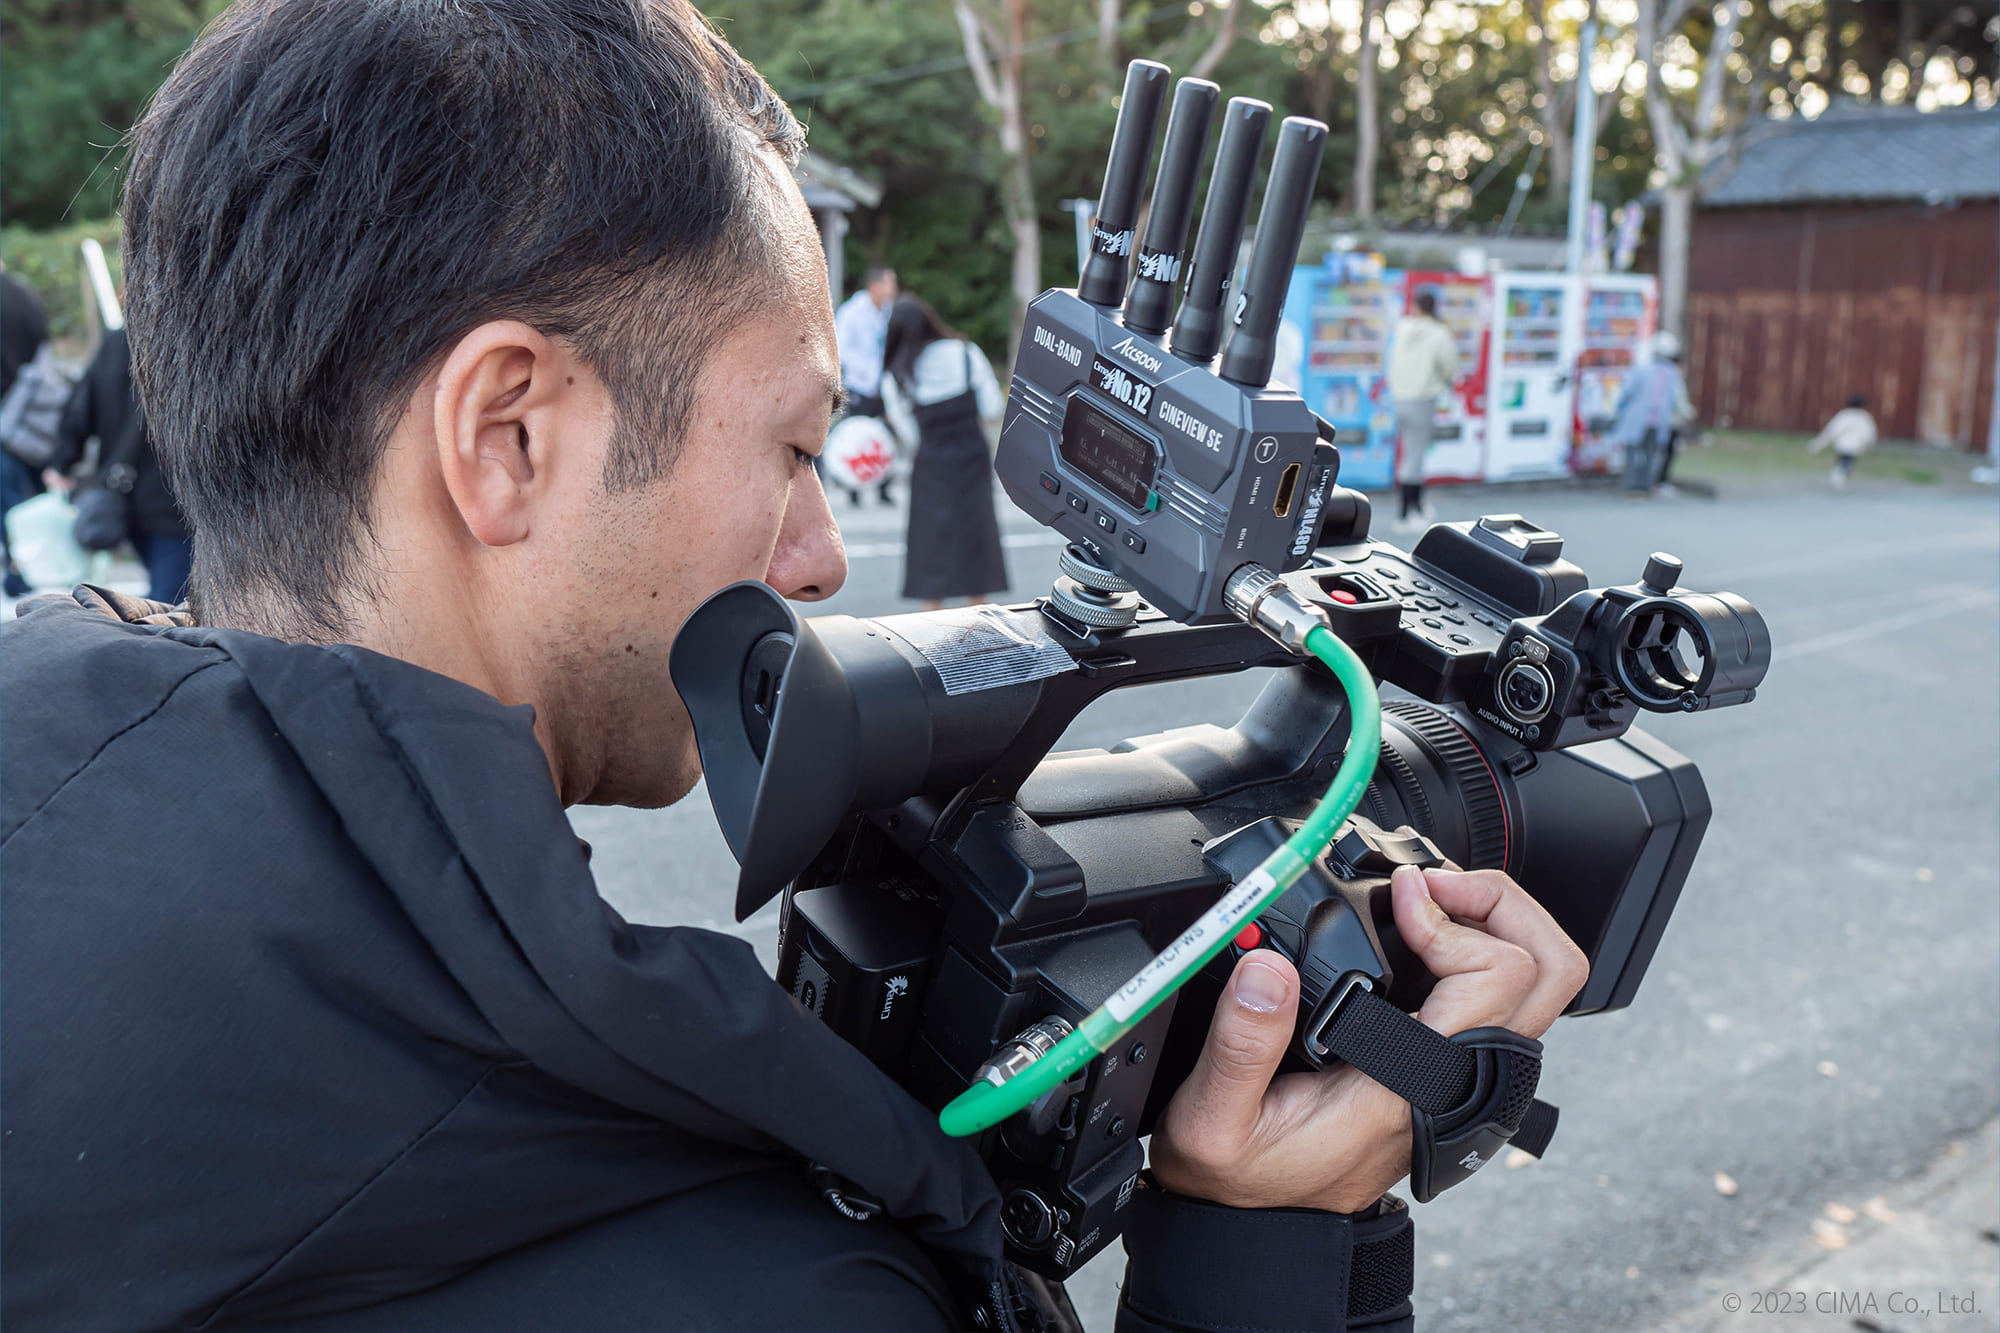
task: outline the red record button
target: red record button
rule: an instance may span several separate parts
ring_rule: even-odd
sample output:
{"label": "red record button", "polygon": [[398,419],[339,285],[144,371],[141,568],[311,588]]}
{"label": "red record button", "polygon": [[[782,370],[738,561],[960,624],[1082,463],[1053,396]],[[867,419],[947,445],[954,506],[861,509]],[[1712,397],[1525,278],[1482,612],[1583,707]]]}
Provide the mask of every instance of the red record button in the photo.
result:
{"label": "red record button", "polygon": [[1254,921],[1245,925],[1241,931],[1234,938],[1235,945],[1246,951],[1257,949],[1263,943],[1264,934],[1260,926]]}
{"label": "red record button", "polygon": [[1355,593],[1343,588],[1336,588],[1329,591],[1329,596],[1332,600],[1343,604],[1352,605],[1357,604],[1359,599]]}

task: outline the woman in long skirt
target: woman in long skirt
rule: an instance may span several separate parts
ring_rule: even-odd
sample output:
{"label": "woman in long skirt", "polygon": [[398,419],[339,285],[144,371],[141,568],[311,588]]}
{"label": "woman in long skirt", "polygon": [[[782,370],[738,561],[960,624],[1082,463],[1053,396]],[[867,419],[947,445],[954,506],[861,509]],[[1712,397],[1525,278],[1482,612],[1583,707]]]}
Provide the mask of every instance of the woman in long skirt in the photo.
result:
{"label": "woman in long skirt", "polygon": [[939,609],[946,598],[962,597],[979,604],[1008,585],[993,496],[993,470],[983,423],[1001,417],[1005,403],[988,360],[977,346],[946,327],[924,301],[904,294],[892,306],[884,348],[883,400],[889,423],[913,454],[904,597],[922,600],[927,609]]}

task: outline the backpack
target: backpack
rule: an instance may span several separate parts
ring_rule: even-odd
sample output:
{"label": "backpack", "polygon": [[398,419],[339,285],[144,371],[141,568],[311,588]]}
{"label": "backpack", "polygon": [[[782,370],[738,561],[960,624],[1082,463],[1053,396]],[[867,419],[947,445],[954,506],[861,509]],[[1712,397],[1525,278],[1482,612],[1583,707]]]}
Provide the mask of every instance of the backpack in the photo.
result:
{"label": "backpack", "polygon": [[21,368],[14,383],[0,401],[0,446],[37,471],[47,465],[56,447],[58,425],[72,389],[68,379],[57,366],[51,346],[45,343],[31,362]]}

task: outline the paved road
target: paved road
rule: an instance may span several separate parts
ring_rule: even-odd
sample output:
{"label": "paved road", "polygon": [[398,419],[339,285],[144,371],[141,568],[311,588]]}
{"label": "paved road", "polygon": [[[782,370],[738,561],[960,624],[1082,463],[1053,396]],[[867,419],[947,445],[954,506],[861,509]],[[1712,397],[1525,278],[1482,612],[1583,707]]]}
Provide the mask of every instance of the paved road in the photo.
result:
{"label": "paved road", "polygon": [[[1596,491],[1456,491],[1437,496],[1446,519],[1515,508],[1566,536],[1569,553],[1599,582],[1630,581],[1654,548],[1682,555],[1690,587],[1729,588],[1753,599],[1771,622],[1776,659],[1761,697],[1746,709],[1652,721],[1649,729],[1700,762],[1717,810],[1706,843],[1646,982],[1629,1011],[1557,1026],[1543,1088],[1563,1110],[1562,1128],[1545,1162],[1491,1173],[1419,1210],[1419,1304],[1426,1330],[1597,1329],[1665,1325],[1706,1299],[1702,1276],[1742,1269],[1767,1251],[1797,1244],[1830,1198],[1865,1198],[1925,1167],[1951,1139],[1976,1130],[2000,1110],[2000,914],[1997,910],[1996,619],[2000,525],[1991,493],[1866,484],[1843,496],[1803,488],[1647,505]],[[753,938],[770,960],[774,913],[731,924],[732,865],[701,794],[667,812],[576,810],[608,899],[636,920],[717,925]],[[1167,725],[1231,720],[1260,682],[1240,677],[1115,695],[1078,721],[1072,742],[1094,745]],[[853,575],[827,609],[866,616],[903,609],[895,514],[867,509],[848,518]],[[1047,587],[1056,551],[1044,532],[1010,527],[1009,564],[1021,597]],[[1097,1262],[1073,1284],[1091,1328],[1108,1329],[1120,1260]],[[1715,1191],[1717,1170],[1741,1183],[1734,1198]],[[2000,1303],[1990,1270],[1976,1280]]]}

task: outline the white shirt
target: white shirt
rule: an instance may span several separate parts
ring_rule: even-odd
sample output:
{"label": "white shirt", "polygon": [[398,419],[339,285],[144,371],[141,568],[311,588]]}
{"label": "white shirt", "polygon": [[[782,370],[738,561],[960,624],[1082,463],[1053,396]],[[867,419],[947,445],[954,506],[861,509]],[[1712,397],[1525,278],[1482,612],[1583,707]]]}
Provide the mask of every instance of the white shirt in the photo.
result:
{"label": "white shirt", "polygon": [[918,356],[912,370],[912,392],[907,395],[893,376],[882,376],[881,391],[889,424],[906,446],[913,449],[918,443],[919,432],[912,407],[945,401],[971,390],[975,393],[979,416],[989,423],[1002,417],[1006,403],[987,357],[976,344],[961,339],[941,339],[928,345]]}
{"label": "white shirt", "polygon": [[1818,435],[1810,442],[1809,449],[1815,452],[1831,444],[1838,455],[1845,456],[1857,456],[1865,452],[1877,442],[1878,428],[1871,414],[1865,408],[1847,407],[1837,412]]}
{"label": "white shirt", "polygon": [[889,311],[876,305],[865,287],[847,299],[835,313],[835,330],[843,384],[853,395],[873,397],[878,393],[882,378],[883,355]]}
{"label": "white shirt", "polygon": [[1392,399],[1399,402],[1426,400],[1434,401],[1452,386],[1457,374],[1458,358],[1452,331],[1439,320],[1416,312],[1403,317],[1396,326],[1388,373],[1389,388]]}

